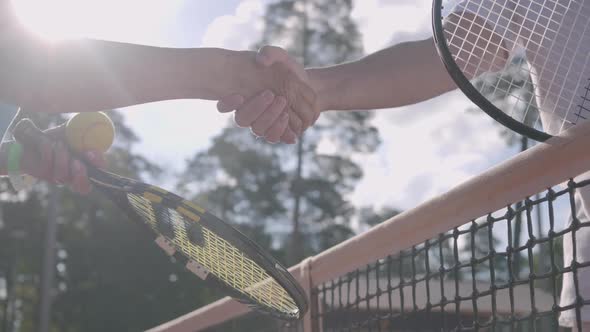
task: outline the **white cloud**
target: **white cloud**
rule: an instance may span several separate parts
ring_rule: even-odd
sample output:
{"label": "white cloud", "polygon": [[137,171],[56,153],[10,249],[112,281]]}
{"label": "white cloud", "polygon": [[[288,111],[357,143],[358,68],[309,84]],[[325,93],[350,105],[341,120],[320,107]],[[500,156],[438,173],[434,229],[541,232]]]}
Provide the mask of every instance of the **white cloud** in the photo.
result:
{"label": "white cloud", "polygon": [[171,20],[177,15],[183,0],[170,0],[166,1],[150,0],[128,0],[124,1],[112,0],[95,1],[85,0],[58,0],[49,2],[38,0],[14,0],[14,4],[17,15],[26,26],[35,32],[45,37],[52,39],[73,38],[84,37],[145,44],[158,44],[165,43],[168,30]]}
{"label": "white cloud", "polygon": [[[184,165],[184,160],[208,146],[210,139],[219,133],[231,119],[231,114],[224,115],[217,112],[215,102],[202,100],[176,100],[140,105],[128,108],[124,110],[126,117],[141,138],[141,143],[137,150],[159,164],[173,170],[180,170]],[[263,2],[256,0],[247,0],[239,4],[233,13],[216,18],[207,28],[202,39],[202,47],[221,47],[231,49],[246,49],[258,40],[261,30],[260,17],[264,9]]]}
{"label": "white cloud", "polygon": [[[506,158],[511,154],[498,134],[498,126],[482,112],[465,112],[472,105],[462,93],[456,91],[419,104],[388,110],[379,110],[374,123],[379,129],[384,142],[378,153],[368,158],[362,157],[365,168],[365,176],[353,196],[354,202],[360,205],[371,205],[376,207],[389,206],[405,209],[411,208],[428,199],[441,194],[462,182]],[[400,42],[431,37],[431,0],[364,0],[355,2],[353,16],[359,25],[364,40],[365,52],[370,53]]]}
{"label": "white cloud", "polygon": [[397,109],[379,110],[374,124],[379,128],[383,141],[378,153],[365,159],[365,177],[353,196],[353,201],[359,205],[369,205],[377,207],[390,206],[403,209],[408,209],[445,192],[471,177],[479,174],[491,166],[507,158],[511,153],[498,133],[498,125],[484,114],[476,112],[471,113],[464,111],[471,105],[460,92],[456,91],[429,101]]}
{"label": "white cloud", "polygon": [[230,119],[230,115],[219,114],[216,110],[214,102],[201,100],[175,100],[134,106],[121,110],[125,115],[128,123],[133,124],[133,128],[142,140],[137,150],[153,161],[159,164],[173,167],[174,169],[181,168],[184,160],[207,146],[211,137],[219,133]]}
{"label": "white cloud", "polygon": [[218,17],[209,25],[203,37],[202,42],[202,47],[221,47],[233,49],[250,49],[252,45],[260,39],[263,26],[261,18],[264,12],[265,5],[265,1],[259,0],[246,0],[241,3],[232,14]]}
{"label": "white cloud", "polygon": [[[497,134],[497,126],[484,114],[464,112],[471,104],[460,92],[454,92],[426,102],[393,110],[380,110],[375,121],[380,130],[384,143],[376,154],[359,158],[365,168],[365,177],[351,198],[359,205],[390,206],[407,209],[444,192],[506,158],[510,154]],[[142,137],[142,151],[154,160],[180,168],[184,159],[207,145],[210,138],[219,132],[229,118],[216,112],[214,103],[203,101],[152,103],[140,112],[132,110],[128,113]],[[367,52],[372,52],[398,41],[427,37],[430,33],[430,0],[364,0],[355,2],[354,17],[358,20],[364,39]],[[268,0],[245,0],[232,13],[216,18],[207,28],[202,39],[202,47],[248,48],[259,39],[262,28],[260,17]],[[168,119],[158,123],[152,119]]]}
{"label": "white cloud", "polygon": [[419,38],[427,36],[430,30],[430,0],[408,0],[404,1],[400,0],[363,0],[354,2],[353,18],[358,22],[364,41],[364,47],[367,52],[374,52],[390,44],[394,39],[398,41]]}

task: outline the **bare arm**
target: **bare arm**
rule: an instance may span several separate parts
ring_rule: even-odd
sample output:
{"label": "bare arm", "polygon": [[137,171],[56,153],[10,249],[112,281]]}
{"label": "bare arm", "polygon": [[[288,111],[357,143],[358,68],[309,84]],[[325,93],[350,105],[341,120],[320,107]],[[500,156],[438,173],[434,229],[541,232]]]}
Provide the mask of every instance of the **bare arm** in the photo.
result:
{"label": "bare arm", "polygon": [[[79,112],[111,109],[155,101],[175,99],[204,99],[215,100],[231,93],[239,93],[248,97],[265,88],[270,88],[278,94],[285,93],[285,86],[299,86],[300,81],[279,66],[267,67],[256,65],[254,52],[219,49],[173,49],[95,40],[73,40],[52,44],[37,38],[20,27],[14,25],[8,29],[4,27],[0,36],[0,100],[42,112]],[[290,104],[296,108],[298,96],[294,94]]]}
{"label": "bare arm", "polygon": [[430,38],[425,40],[402,43],[372,54],[356,61],[324,68],[309,69],[308,72],[312,85],[316,90],[319,98],[318,102],[322,110],[350,110],[387,108],[403,106],[429,99],[449,91],[456,87],[446,71],[438,56],[433,40]]}
{"label": "bare arm", "polygon": [[[456,88],[455,84],[439,58],[433,38],[424,40],[401,43],[352,62],[321,68],[305,69],[283,49],[270,46],[263,47],[259,52],[258,62],[266,66],[276,63],[285,63],[305,81],[313,87],[317,95],[315,113],[310,116],[303,117],[298,113],[289,112],[289,127],[284,128],[280,121],[273,122],[260,114],[279,114],[281,109],[274,104],[272,99],[257,98],[248,99],[243,96],[228,96],[222,100],[218,106],[219,111],[226,112],[236,109],[236,121],[239,125],[251,127],[254,132],[272,142],[280,138],[283,142],[292,143],[301,132],[298,128],[305,129],[316,121],[321,111],[329,110],[351,110],[391,108],[414,104],[440,95]],[[484,59],[477,64],[457,63],[463,67],[468,67],[466,75],[471,78],[485,71],[502,69],[506,61],[507,50],[500,36],[492,32],[483,21],[473,27],[462,27],[453,37],[473,41],[462,48],[466,54],[485,52]],[[457,24],[458,15],[451,17],[449,24]],[[476,61],[477,57],[465,57]],[[453,45],[450,50],[456,52]],[[470,70],[475,66],[476,70]]]}

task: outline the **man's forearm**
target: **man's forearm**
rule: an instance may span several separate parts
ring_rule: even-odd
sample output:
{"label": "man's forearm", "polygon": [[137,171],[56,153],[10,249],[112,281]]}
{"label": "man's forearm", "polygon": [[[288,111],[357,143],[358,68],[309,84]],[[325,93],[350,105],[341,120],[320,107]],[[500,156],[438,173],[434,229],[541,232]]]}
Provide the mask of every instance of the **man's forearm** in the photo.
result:
{"label": "man's forearm", "polygon": [[254,61],[244,56],[244,52],[240,52],[218,49],[172,49],[94,40],[75,40],[60,43],[52,46],[41,42],[33,42],[25,46],[23,51],[6,48],[0,51],[0,63],[9,63],[11,66],[3,66],[0,78],[0,100],[17,104],[32,110],[48,112],[77,112],[103,110],[162,100],[191,98],[202,99],[217,99],[234,92],[236,81],[235,75],[242,71],[254,70]]}
{"label": "man's forearm", "polygon": [[372,54],[357,61],[331,67],[312,69],[308,70],[312,84],[318,94],[320,107],[324,110],[350,110],[387,108],[403,106],[426,100],[454,89],[455,85],[447,73],[438,57],[434,43],[431,39],[421,41],[402,43]]}

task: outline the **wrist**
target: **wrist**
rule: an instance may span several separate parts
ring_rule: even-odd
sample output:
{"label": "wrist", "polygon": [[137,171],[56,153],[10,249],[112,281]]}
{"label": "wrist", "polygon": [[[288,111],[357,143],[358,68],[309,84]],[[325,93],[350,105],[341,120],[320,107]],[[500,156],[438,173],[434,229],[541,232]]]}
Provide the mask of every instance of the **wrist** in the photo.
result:
{"label": "wrist", "polygon": [[170,95],[165,99],[181,99],[190,98],[212,100],[218,100],[233,93],[240,93],[239,89],[241,85],[246,86],[248,82],[240,79],[251,73],[254,66],[253,54],[250,60],[250,67],[248,67],[248,56],[246,52],[214,48],[202,48],[200,49],[184,49],[164,50],[165,55],[160,62],[167,65],[160,66],[158,85],[154,92],[163,91],[168,91]]}
{"label": "wrist", "polygon": [[0,146],[0,175],[13,175],[22,173],[21,164],[23,153],[23,146],[19,143],[15,141],[9,142],[3,142]]}
{"label": "wrist", "polygon": [[[257,64],[256,59],[256,52],[250,51],[236,51],[221,49],[202,49],[193,60],[200,68],[197,74],[199,78],[195,91],[200,91],[201,95],[196,98],[205,99],[218,100],[232,94],[239,94],[248,99],[268,86],[273,86],[273,72],[271,68],[267,68]],[[194,75],[191,80],[195,82]]]}
{"label": "wrist", "polygon": [[24,188],[24,184],[22,176],[21,162],[23,158],[23,147],[20,143],[15,141],[10,145],[8,153],[7,164],[7,172],[11,183],[13,187],[17,191]]}
{"label": "wrist", "polygon": [[309,80],[310,85],[316,94],[316,99],[318,107],[321,112],[332,109],[335,106],[331,99],[329,73],[327,69],[323,68],[310,68],[306,70]]}
{"label": "wrist", "polygon": [[22,172],[21,165],[23,157],[23,146],[19,143],[15,141],[10,142],[5,142],[0,145],[0,176],[8,176],[12,185],[13,189],[18,190],[23,188]]}
{"label": "wrist", "polygon": [[23,154],[23,147],[20,143],[16,141],[9,145],[7,157],[7,171],[8,175],[20,175],[21,171],[21,162]]}
{"label": "wrist", "polygon": [[0,146],[0,176],[4,176],[8,175],[8,157],[9,147],[10,143],[6,142],[3,142]]}
{"label": "wrist", "polygon": [[250,51],[231,51],[226,57],[224,64],[225,70],[229,71],[232,75],[228,75],[229,79],[229,83],[226,88],[225,95],[229,94],[228,92],[241,95],[247,98],[251,97],[265,88],[265,87],[274,85],[269,80],[272,76],[271,69],[258,64],[256,60],[256,52]]}

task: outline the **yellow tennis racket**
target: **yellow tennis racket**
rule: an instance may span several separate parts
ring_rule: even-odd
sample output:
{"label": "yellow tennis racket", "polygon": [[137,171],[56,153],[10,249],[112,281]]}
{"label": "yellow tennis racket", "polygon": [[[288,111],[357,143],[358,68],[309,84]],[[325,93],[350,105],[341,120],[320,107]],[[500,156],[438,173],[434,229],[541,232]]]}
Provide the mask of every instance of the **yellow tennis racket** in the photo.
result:
{"label": "yellow tennis racket", "polygon": [[[88,176],[94,187],[110,199],[133,220],[144,226],[155,237],[155,241],[166,253],[185,265],[187,269],[208,283],[217,287],[239,301],[250,305],[255,309],[285,320],[293,320],[301,318],[307,309],[307,302],[303,291],[290,273],[275,259],[255,243],[224,221],[209,213],[203,208],[164,189],[98,169],[87,163]],[[28,119],[23,119],[14,126],[14,138],[27,147],[35,148],[40,136],[45,134]]]}

